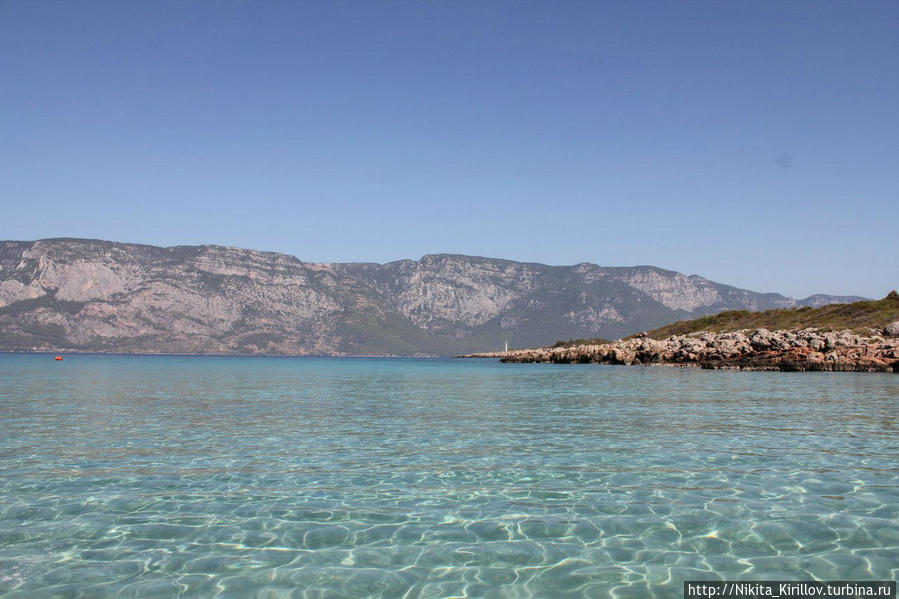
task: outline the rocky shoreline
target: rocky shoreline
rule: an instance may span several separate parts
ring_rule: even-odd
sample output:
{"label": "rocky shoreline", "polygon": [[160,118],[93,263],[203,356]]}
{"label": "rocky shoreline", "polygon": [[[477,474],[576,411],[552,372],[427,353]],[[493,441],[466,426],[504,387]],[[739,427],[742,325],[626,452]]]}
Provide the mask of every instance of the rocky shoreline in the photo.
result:
{"label": "rocky shoreline", "polygon": [[539,348],[475,354],[465,357],[496,358],[503,362],[566,363],[591,363],[629,365],[660,365],[722,369],[787,371],[836,371],[899,372],[899,321],[865,337],[849,331],[821,332],[815,329],[769,331],[762,329],[717,333],[708,332],[674,336],[663,340],[657,340],[644,335],[603,345],[581,345],[569,347]]}

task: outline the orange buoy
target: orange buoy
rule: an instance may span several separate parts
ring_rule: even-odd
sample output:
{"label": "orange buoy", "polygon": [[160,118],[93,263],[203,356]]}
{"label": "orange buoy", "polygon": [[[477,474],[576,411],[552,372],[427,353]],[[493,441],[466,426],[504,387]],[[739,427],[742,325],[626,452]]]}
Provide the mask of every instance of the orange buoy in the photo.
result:
{"label": "orange buoy", "polygon": [[61,356],[55,356],[55,360],[58,361],[62,361],[63,359],[63,357]]}

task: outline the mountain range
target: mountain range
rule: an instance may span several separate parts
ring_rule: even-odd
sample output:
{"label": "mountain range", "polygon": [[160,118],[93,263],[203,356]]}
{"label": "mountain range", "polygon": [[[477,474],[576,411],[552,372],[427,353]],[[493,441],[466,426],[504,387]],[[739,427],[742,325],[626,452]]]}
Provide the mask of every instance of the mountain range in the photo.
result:
{"label": "mountain range", "polygon": [[588,263],[558,266],[452,254],[435,254],[387,263],[312,263],[284,254],[210,245],[165,247],[67,238],[32,241],[0,241],[0,351],[52,350],[118,352],[325,355],[448,355],[500,349],[508,342],[513,347],[539,346],[564,338],[591,337],[615,338],[677,321],[731,309],[758,310],[848,302],[864,299],[853,296],[814,295],[799,301],[776,293],[759,293],[651,266],[604,267]]}

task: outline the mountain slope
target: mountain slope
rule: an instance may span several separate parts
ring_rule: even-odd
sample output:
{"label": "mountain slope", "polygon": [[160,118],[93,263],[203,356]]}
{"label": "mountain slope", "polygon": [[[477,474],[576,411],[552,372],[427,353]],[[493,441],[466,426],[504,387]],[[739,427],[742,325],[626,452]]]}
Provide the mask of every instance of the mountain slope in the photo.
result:
{"label": "mountain slope", "polygon": [[517,347],[539,345],[562,337],[616,337],[728,309],[761,310],[862,299],[817,295],[800,302],[778,294],[761,294],[650,266],[608,268],[590,264],[554,266],[477,257],[441,254],[383,264],[353,263],[306,263],[285,254],[216,246],[180,246],[168,248],[82,239],[54,239],[32,242],[0,241],[0,350],[68,349],[87,351],[318,354],[454,354],[501,347],[506,341]]}

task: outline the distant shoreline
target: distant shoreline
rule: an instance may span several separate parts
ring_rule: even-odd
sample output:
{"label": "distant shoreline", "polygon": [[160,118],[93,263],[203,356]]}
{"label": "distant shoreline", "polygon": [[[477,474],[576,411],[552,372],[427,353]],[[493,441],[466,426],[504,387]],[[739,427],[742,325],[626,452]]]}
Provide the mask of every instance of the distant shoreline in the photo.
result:
{"label": "distant shoreline", "polygon": [[0,350],[0,355],[13,355],[80,356],[116,356],[159,357],[218,357],[251,358],[359,358],[382,359],[451,359],[451,356],[420,355],[330,354],[267,354],[217,353],[143,352],[117,352],[58,350]]}

